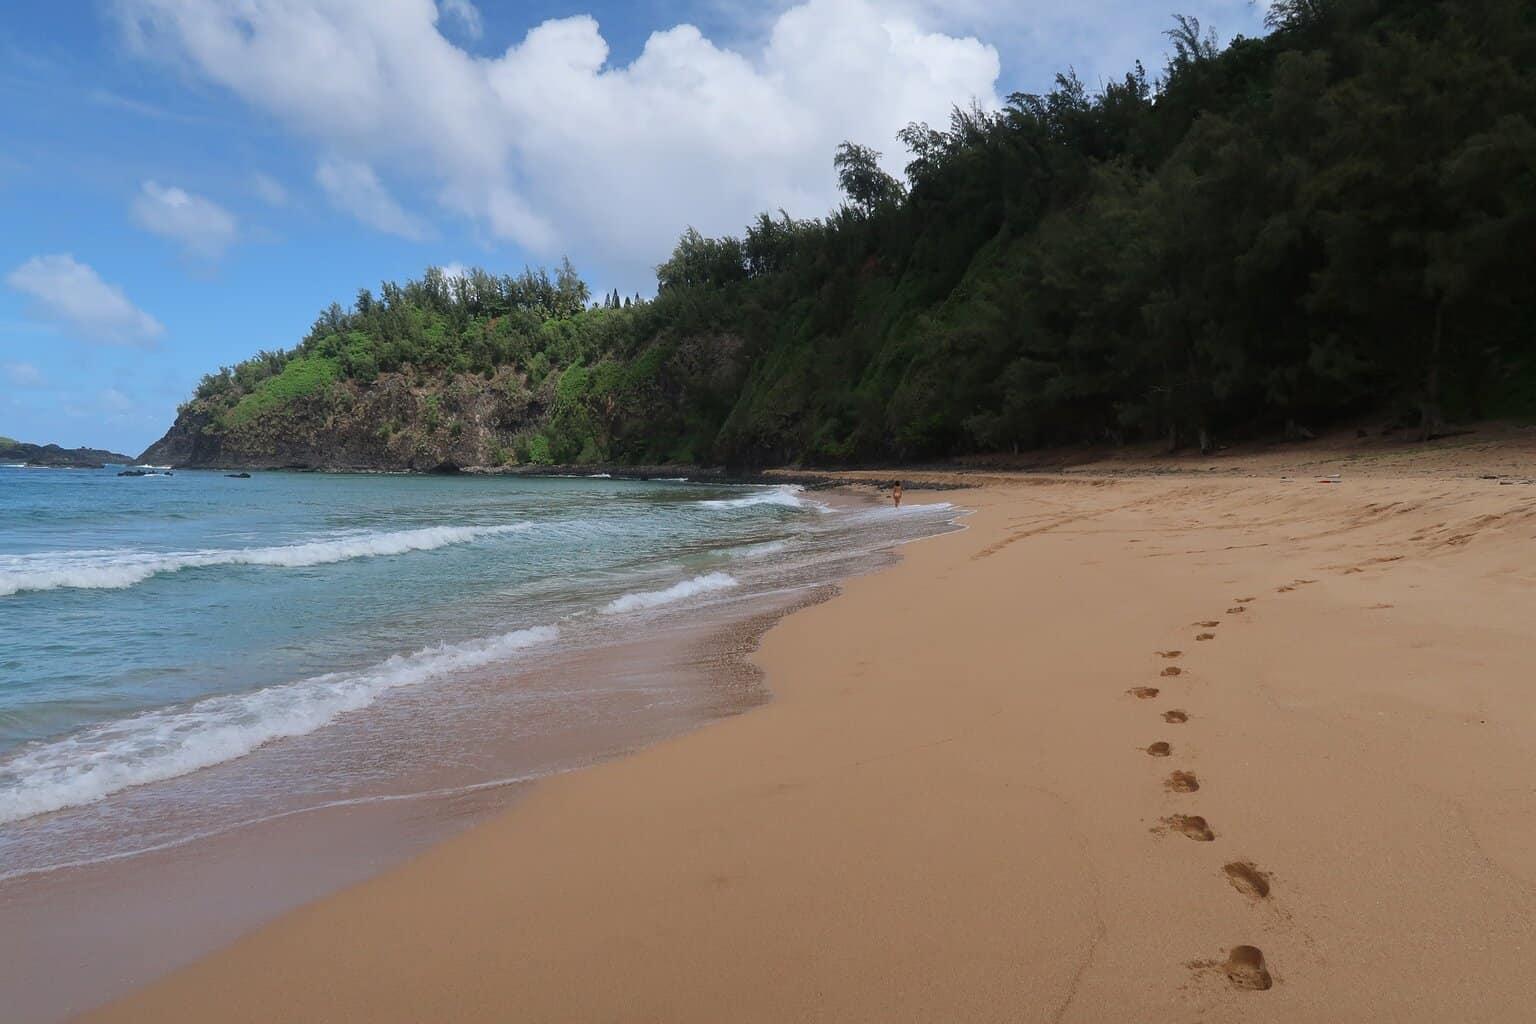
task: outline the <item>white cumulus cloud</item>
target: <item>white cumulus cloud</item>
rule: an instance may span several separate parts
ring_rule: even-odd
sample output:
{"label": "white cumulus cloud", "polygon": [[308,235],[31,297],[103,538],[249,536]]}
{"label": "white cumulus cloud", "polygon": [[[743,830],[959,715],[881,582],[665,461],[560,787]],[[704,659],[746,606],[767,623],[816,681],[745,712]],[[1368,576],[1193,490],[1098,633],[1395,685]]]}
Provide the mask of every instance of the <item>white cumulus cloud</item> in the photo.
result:
{"label": "white cumulus cloud", "polygon": [[74,330],[85,342],[152,347],[165,330],[160,322],[134,305],[120,287],[104,281],[92,267],[76,260],[69,253],[35,256],[10,272],[5,279],[7,285],[31,298],[37,313]]}
{"label": "white cumulus cloud", "polygon": [[236,217],[213,201],[173,186],[163,186],[154,181],[145,181],[131,204],[131,214],[134,222],[146,230],[181,244],[190,256],[215,261],[236,241],[239,231]]}
{"label": "white cumulus cloud", "polygon": [[1167,5],[1126,0],[1075,0],[1071,4],[1052,0],[1016,0],[1007,4],[991,0],[905,0],[923,21],[941,23],[986,37],[1005,51],[1024,91],[1048,91],[1056,73],[1073,69],[1090,89],[1122,78],[1140,59],[1151,77],[1160,74],[1170,46],[1165,32],[1173,26],[1173,11],[1197,18],[1204,27],[1217,30],[1222,38],[1263,34],[1263,18],[1269,3],[1252,0],[1185,0]]}
{"label": "white cumulus cloud", "polygon": [[333,205],[379,231],[414,240],[421,240],[431,236],[430,230],[420,218],[404,209],[389,192],[369,165],[359,161],[333,157],[321,161],[316,172],[316,179]]}
{"label": "white cumulus cloud", "polygon": [[310,4],[209,0],[119,0],[116,8],[131,48],[170,60],[234,93],[324,146],[332,199],[369,224],[414,238],[421,226],[386,192],[371,168],[389,167],[392,179],[420,187],[441,206],[544,258],[597,256],[631,270],[661,261],[684,226],[708,232],[738,231],[756,212],[783,207],[798,216],[822,215],[838,200],[830,161],[837,143],[850,138],[882,149],[893,172],[905,162],[893,137],[909,121],[945,122],[952,105],[997,104],[998,53],[976,39],[929,31],[920,16],[879,0],[805,0],[776,14],[759,43],[732,50],[685,24],[654,32],[634,61],[614,65],[597,20],[583,15],[545,21],[496,57],[480,58],[451,43],[438,28],[439,7],[429,0],[326,0]]}

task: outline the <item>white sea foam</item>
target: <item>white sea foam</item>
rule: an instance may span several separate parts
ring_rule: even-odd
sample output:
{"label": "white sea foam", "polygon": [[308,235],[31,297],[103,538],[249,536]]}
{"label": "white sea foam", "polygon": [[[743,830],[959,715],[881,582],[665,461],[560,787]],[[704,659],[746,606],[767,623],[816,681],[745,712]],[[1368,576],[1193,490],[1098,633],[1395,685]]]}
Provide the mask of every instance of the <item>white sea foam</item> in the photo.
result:
{"label": "white sea foam", "polygon": [[957,508],[951,503],[945,501],[925,504],[908,504],[897,509],[885,504],[866,508],[850,513],[847,520],[850,524],[864,522],[874,522],[900,518],[911,518],[929,516],[939,517],[952,515]]}
{"label": "white sea foam", "polygon": [[803,508],[809,506],[822,507],[799,496],[804,489],[797,485],[784,485],[757,492],[740,498],[703,500],[698,502],[699,506],[726,509],[747,508],[762,505],[770,505],[791,508]]}
{"label": "white sea foam", "polygon": [[61,551],[0,557],[0,598],[24,591],[40,591],[64,588],[95,589],[119,589],[133,586],[159,574],[200,567],[234,565],[249,565],[294,568],[327,564],[359,558],[397,555],[415,551],[424,551],[528,529],[528,523],[478,527],[430,527],[410,530],[347,535],[289,545],[173,552],[117,551]]}
{"label": "white sea foam", "polygon": [[951,511],[956,507],[950,502],[934,502],[925,504],[912,504],[892,510],[896,515],[926,515],[941,514]]}
{"label": "white sea foam", "polygon": [[558,634],[554,627],[534,627],[462,644],[442,645],[391,658],[361,671],[331,673],[246,693],[215,696],[190,704],[157,709],[121,720],[95,725],[65,738],[25,748],[0,764],[0,824],[66,808],[88,804],[127,788],[181,776],[246,755],[270,741],[312,733],[346,713],[366,708],[387,691],[503,661],[525,648],[554,640]]}
{"label": "white sea foam", "polygon": [[751,544],[725,550],[722,554],[732,559],[748,559],[765,557],[782,552],[788,546],[786,541],[771,541],[761,543]]}
{"label": "white sea foam", "polygon": [[661,590],[626,594],[608,603],[602,610],[606,614],[622,613],[663,606],[701,594],[732,588],[738,585],[738,581],[727,573],[716,572],[695,577]]}

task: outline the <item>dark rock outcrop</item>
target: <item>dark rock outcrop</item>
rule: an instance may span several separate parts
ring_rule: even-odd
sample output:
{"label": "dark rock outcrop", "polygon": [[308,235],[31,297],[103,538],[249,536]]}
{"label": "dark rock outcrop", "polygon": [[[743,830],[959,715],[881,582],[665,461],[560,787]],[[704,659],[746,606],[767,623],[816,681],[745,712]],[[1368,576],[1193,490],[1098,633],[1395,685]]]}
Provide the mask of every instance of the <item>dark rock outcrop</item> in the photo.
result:
{"label": "dark rock outcrop", "polygon": [[27,465],[58,468],[85,468],[98,469],[112,463],[125,464],[135,461],[129,456],[101,449],[82,448],[65,449],[55,444],[39,445],[16,442],[5,439],[0,445],[0,463],[23,463]]}

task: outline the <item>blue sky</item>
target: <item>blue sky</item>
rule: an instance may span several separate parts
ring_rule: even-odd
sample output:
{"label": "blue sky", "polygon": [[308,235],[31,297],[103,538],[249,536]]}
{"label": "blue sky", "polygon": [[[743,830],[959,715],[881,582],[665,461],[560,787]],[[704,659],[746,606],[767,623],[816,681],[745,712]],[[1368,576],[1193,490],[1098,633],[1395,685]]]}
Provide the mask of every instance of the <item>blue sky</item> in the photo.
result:
{"label": "blue sky", "polygon": [[[689,223],[707,232],[736,231],[759,209],[783,207],[799,217],[821,215],[836,201],[830,153],[847,137],[884,149],[892,171],[903,161],[892,136],[908,120],[941,121],[951,104],[1047,89],[1056,71],[1073,66],[1089,84],[1122,74],[1137,57],[1157,70],[1170,17],[1159,7],[1118,0],[1001,4],[972,0],[801,0],[797,3],[399,0],[11,0],[0,22],[0,436],[138,452],[163,432],[201,374],[260,350],[294,345],[323,306],[434,264],[512,271],[569,256],[596,290],[651,291],[650,269]],[[1261,32],[1262,11],[1245,0],[1178,3],[1226,38]]]}

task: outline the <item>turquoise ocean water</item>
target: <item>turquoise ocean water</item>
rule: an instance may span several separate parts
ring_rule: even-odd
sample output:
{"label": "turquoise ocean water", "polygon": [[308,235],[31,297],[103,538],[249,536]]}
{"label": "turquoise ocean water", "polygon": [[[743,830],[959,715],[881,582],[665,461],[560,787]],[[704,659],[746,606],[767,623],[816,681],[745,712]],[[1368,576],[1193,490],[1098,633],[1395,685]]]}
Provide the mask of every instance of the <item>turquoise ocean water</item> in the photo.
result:
{"label": "turquoise ocean water", "polygon": [[739,488],[671,481],[258,473],[248,480],[195,471],[129,478],[115,472],[0,468],[0,879],[155,849],[253,820],[347,800],[386,798],[441,779],[495,781],[495,764],[473,752],[491,741],[536,743],[542,728],[570,729],[602,694],[640,705],[675,698],[652,680],[632,683],[656,692],[628,693],[624,678],[519,684],[565,652],[678,630],[725,608],[824,585],[861,568],[892,545],[950,527],[956,512],[944,503],[898,512],[879,505],[829,504],[788,487]]}

